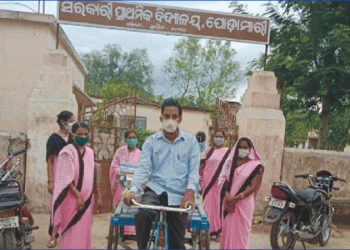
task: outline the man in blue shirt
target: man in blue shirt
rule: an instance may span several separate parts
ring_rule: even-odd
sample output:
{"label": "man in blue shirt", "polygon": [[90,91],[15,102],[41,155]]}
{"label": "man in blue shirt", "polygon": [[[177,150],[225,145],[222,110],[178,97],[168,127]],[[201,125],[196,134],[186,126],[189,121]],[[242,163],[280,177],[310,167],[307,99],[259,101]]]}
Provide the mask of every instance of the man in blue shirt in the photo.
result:
{"label": "man in blue shirt", "polygon": [[[133,178],[130,189],[130,194],[124,199],[125,205],[131,206],[131,199],[136,199],[138,193],[142,189],[142,185],[148,180],[141,201],[142,204],[153,205],[159,205],[186,208],[190,205],[195,208],[195,192],[198,188],[200,155],[199,146],[196,138],[192,135],[182,131],[177,127],[182,120],[182,108],[179,102],[173,99],[167,99],[162,103],[160,120],[162,123],[163,130],[149,137],[143,145],[141,157],[139,161],[139,166]],[[167,219],[169,234],[169,249],[185,249],[184,242],[187,214],[182,214],[174,212],[167,212]],[[136,215],[135,220],[138,248],[143,249],[147,248],[147,243],[149,238],[152,222],[155,217],[157,212],[153,210],[140,209]]]}

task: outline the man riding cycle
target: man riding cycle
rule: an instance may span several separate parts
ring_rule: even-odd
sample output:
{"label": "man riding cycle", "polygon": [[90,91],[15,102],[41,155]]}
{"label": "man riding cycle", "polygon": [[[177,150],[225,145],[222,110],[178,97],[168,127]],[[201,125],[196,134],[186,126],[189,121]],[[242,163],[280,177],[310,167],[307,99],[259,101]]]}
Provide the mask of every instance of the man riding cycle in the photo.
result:
{"label": "man riding cycle", "polygon": [[[198,188],[200,155],[199,146],[196,138],[192,135],[182,131],[177,127],[182,120],[182,107],[179,102],[173,99],[167,99],[162,103],[160,120],[162,123],[163,130],[149,137],[143,145],[142,152],[138,167],[133,178],[130,189],[130,194],[124,199],[125,205],[131,206],[131,199],[137,199],[137,193],[141,190],[143,182],[149,179],[143,194],[141,201],[142,204],[186,208],[190,205],[195,208],[195,192]],[[168,212],[166,217],[168,226],[169,244],[169,249],[184,249],[185,233],[187,218],[187,214],[182,214],[175,212]],[[135,216],[135,221],[138,249],[146,249],[149,238],[152,222],[155,219],[157,212],[153,210],[140,209]]]}

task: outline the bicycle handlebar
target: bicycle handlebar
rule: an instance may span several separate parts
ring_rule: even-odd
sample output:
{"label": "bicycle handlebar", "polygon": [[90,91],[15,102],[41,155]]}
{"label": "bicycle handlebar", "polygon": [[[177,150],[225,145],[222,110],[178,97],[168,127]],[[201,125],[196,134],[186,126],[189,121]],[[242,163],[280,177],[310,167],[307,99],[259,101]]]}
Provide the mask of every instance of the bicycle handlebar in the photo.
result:
{"label": "bicycle handlebar", "polygon": [[192,206],[189,206],[189,207],[185,209],[181,208],[177,208],[162,206],[147,205],[141,204],[137,202],[133,199],[131,199],[132,203],[136,206],[140,208],[150,209],[157,210],[167,211],[176,212],[181,212],[188,213],[192,210]]}

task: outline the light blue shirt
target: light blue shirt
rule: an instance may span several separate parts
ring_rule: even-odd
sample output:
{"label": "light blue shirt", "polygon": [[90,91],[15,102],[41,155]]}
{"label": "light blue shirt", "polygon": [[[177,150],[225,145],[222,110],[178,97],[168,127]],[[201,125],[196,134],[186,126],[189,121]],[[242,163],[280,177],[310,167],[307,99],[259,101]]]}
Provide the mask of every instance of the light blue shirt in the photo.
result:
{"label": "light blue shirt", "polygon": [[142,149],[142,153],[139,162],[139,166],[135,172],[131,185],[130,191],[137,193],[141,190],[142,185],[148,178],[149,180],[147,186],[159,195],[166,191],[168,195],[168,206],[176,206],[181,204],[184,195],[187,189],[198,190],[199,174],[200,154],[198,142],[194,136],[180,130],[178,136],[172,144],[161,131],[149,137],[144,143]]}

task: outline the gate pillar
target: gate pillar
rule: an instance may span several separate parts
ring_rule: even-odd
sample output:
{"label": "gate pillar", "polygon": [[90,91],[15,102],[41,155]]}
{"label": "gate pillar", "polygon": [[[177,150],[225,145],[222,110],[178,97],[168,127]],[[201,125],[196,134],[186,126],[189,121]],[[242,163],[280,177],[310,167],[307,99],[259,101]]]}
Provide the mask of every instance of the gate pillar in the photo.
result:
{"label": "gate pillar", "polygon": [[37,87],[33,89],[28,101],[28,130],[29,148],[27,154],[27,165],[26,188],[26,193],[29,199],[29,208],[35,212],[49,212],[49,197],[47,189],[47,175],[46,152],[46,143],[50,135],[58,130],[57,115],[64,110],[68,110],[77,115],[78,108],[76,98],[72,91],[72,77],[69,73],[68,66],[67,57],[63,51],[58,50],[50,51],[44,56],[45,65],[38,73]]}
{"label": "gate pillar", "polygon": [[262,162],[265,167],[265,171],[261,188],[257,201],[256,214],[263,214],[266,204],[263,199],[265,196],[270,195],[270,190],[273,182],[280,181],[280,176],[283,152],[285,131],[285,118],[280,108],[280,96],[277,90],[277,79],[273,72],[265,71],[254,72],[249,79],[248,88],[245,93],[242,100],[242,107],[237,114],[237,123],[239,127],[239,137],[246,136],[252,139],[254,144],[262,159]]}

